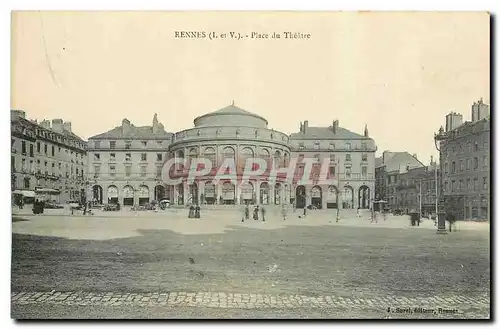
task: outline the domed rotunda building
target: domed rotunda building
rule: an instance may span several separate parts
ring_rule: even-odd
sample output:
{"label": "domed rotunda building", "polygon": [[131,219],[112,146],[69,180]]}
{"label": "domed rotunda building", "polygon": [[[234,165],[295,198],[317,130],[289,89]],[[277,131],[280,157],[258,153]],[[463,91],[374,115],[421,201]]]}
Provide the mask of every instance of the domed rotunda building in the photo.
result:
{"label": "domed rotunda building", "polygon": [[[171,200],[175,204],[251,204],[276,204],[287,203],[290,199],[290,188],[283,177],[278,176],[274,182],[268,181],[268,175],[264,174],[252,177],[247,182],[239,183],[247,158],[260,158],[266,160],[269,170],[272,165],[276,168],[289,166],[290,156],[289,135],[268,128],[268,122],[265,118],[237,107],[233,104],[216,111],[194,118],[194,127],[173,134],[169,149],[171,157],[186,160],[186,166],[175,165],[170,168],[170,178],[181,178],[181,183],[170,187]],[[190,166],[190,161],[199,158],[209,159],[212,164],[212,169],[209,174],[202,176],[190,184],[188,182],[188,170]],[[234,159],[237,171],[233,173],[234,179],[227,179],[218,181],[214,179],[221,165],[228,158]]]}

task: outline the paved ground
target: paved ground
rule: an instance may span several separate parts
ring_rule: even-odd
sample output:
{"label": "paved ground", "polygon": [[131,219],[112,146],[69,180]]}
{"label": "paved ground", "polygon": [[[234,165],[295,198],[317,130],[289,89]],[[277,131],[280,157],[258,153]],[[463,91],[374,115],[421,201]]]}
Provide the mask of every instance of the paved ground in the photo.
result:
{"label": "paved ground", "polygon": [[364,219],[344,218],[337,224],[330,211],[311,212],[305,220],[292,215],[286,222],[279,218],[279,211],[270,210],[267,222],[248,221],[241,224],[240,214],[231,210],[205,211],[202,220],[185,219],[185,211],[173,210],[163,213],[136,214],[132,212],[99,214],[91,217],[65,217],[55,211],[42,216],[16,214],[13,224],[12,299],[12,316],[18,318],[324,318],[489,318],[489,225],[481,223],[460,223],[458,232],[438,236],[431,221],[424,222],[420,227],[409,227],[407,218],[396,216],[371,224],[364,213]]}

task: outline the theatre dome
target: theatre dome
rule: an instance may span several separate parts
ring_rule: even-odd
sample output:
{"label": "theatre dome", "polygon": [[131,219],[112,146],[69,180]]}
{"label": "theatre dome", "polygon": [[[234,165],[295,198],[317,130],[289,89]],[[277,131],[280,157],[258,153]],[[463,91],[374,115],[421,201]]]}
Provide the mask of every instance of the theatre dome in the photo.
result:
{"label": "theatre dome", "polygon": [[206,126],[246,126],[262,128],[267,128],[268,123],[266,119],[258,115],[242,109],[237,107],[233,104],[213,112],[208,113],[204,115],[198,117],[194,119],[194,123],[195,127]]}

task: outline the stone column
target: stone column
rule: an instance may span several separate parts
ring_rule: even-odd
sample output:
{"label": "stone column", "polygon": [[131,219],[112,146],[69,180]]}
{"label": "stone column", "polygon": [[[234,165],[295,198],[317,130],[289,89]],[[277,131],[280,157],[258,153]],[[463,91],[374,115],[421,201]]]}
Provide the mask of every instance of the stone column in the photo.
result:
{"label": "stone column", "polygon": [[184,189],[183,198],[183,206],[184,204],[185,206],[189,199],[188,200],[190,193],[190,188],[186,181],[184,180],[182,184],[183,184],[183,191]]}
{"label": "stone column", "polygon": [[240,186],[237,182],[235,185],[234,183],[235,191],[236,201],[236,205],[240,205],[240,201],[241,195],[240,196],[241,190]]}
{"label": "stone column", "polygon": [[216,197],[216,204],[220,204],[220,198],[222,194],[222,182],[218,181],[220,182],[217,182],[216,187],[217,194]]}
{"label": "stone column", "polygon": [[320,185],[320,186],[322,193],[321,195],[322,199],[322,209],[327,209],[327,203],[328,189],[328,185]]}
{"label": "stone column", "polygon": [[258,205],[260,204],[260,186],[261,182],[260,180],[256,180],[254,184],[254,191],[256,196],[256,200],[255,204]]}
{"label": "stone column", "polygon": [[277,183],[273,182],[275,183],[269,184],[269,205],[274,205],[276,204],[275,185]]}

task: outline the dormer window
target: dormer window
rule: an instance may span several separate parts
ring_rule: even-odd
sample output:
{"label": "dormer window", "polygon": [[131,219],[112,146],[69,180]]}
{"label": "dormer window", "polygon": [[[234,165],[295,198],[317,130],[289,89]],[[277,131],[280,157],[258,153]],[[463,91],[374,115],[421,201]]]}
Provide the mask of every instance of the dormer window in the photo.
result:
{"label": "dormer window", "polygon": [[299,149],[302,150],[304,149],[304,142],[299,142]]}
{"label": "dormer window", "polygon": [[329,150],[335,150],[335,144],[332,142],[330,142],[329,145]]}
{"label": "dormer window", "polygon": [[320,146],[320,145],[319,141],[315,141],[313,146],[315,150],[319,150]]}

